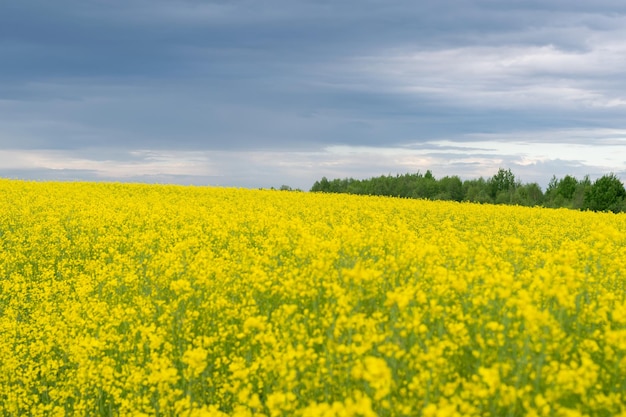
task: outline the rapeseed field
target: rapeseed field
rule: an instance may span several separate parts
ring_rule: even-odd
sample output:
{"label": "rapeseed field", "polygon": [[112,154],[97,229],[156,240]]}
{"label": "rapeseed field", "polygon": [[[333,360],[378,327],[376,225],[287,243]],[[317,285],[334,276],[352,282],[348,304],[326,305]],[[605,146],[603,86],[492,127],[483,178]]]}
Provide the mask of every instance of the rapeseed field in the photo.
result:
{"label": "rapeseed field", "polygon": [[203,416],[626,416],[626,215],[356,196],[220,188],[90,183],[43,183],[0,180],[0,415]]}

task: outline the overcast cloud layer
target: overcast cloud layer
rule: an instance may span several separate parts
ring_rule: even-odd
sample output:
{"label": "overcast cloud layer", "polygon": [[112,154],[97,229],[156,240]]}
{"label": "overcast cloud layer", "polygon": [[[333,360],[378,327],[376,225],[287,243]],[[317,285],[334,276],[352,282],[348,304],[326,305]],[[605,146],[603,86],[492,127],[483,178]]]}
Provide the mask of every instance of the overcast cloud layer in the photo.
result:
{"label": "overcast cloud layer", "polygon": [[0,176],[31,179],[111,180],[254,187],[289,185],[306,189],[323,176],[364,178],[380,175],[432,170],[435,176],[458,175],[465,179],[492,176],[499,167],[509,168],[524,182],[537,182],[545,188],[552,175],[599,176],[611,172],[626,180],[626,2],[618,1],[571,2],[567,1],[441,1],[349,0],[342,1],[256,0],[202,1],[128,0],[120,1],[24,0],[0,3]]}

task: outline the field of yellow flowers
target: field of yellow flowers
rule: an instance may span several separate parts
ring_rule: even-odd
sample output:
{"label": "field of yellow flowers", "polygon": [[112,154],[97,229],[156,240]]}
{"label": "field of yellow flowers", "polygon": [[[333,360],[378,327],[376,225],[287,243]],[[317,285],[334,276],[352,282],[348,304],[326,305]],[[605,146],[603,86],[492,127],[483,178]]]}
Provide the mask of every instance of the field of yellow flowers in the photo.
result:
{"label": "field of yellow flowers", "polygon": [[342,195],[216,188],[104,183],[46,183],[0,180],[0,415],[219,416],[626,416],[626,215]]}

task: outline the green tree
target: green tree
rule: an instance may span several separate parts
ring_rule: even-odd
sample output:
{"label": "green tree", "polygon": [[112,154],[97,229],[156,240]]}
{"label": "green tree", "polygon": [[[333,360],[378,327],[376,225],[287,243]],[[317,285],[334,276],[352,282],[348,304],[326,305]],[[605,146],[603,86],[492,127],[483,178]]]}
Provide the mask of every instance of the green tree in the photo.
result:
{"label": "green tree", "polygon": [[603,176],[596,180],[584,196],[584,203],[583,208],[595,211],[611,211],[615,213],[625,210],[624,204],[626,199],[626,190],[621,180],[612,173]]}
{"label": "green tree", "polygon": [[492,177],[489,182],[490,194],[497,204],[502,204],[511,203],[513,199],[513,195],[517,184],[513,173],[508,168],[507,170],[500,168],[497,174]]}
{"label": "green tree", "polygon": [[320,181],[316,181],[313,185],[310,191],[315,192],[329,192],[330,190],[330,183],[328,179],[324,176]]}
{"label": "green tree", "polygon": [[438,199],[442,199],[458,201],[462,201],[464,193],[463,192],[463,184],[461,180],[458,176],[446,176],[439,180],[439,187],[440,194]]}
{"label": "green tree", "polygon": [[574,176],[566,175],[563,179],[557,179],[554,175],[548,185],[545,196],[545,206],[550,207],[565,207],[574,208],[575,205],[573,201],[575,194],[579,188],[579,182]]}
{"label": "green tree", "polygon": [[431,170],[427,170],[423,177],[418,180],[415,186],[413,193],[413,197],[417,198],[434,199],[439,192],[439,184],[432,174]]}
{"label": "green tree", "polygon": [[478,179],[467,180],[463,182],[463,200],[466,201],[481,203],[492,203],[493,201],[489,195],[489,183],[483,178],[481,177]]}
{"label": "green tree", "polygon": [[588,174],[582,180],[578,181],[575,191],[572,198],[571,208],[576,209],[582,209],[584,206],[584,197],[587,192],[592,188],[592,184]]}
{"label": "green tree", "polygon": [[[558,207],[562,202],[562,197],[557,195],[557,190],[559,181],[555,175],[553,175],[547,186],[546,191],[544,195],[544,201],[543,205],[546,207]],[[556,201],[558,196],[558,201]]]}
{"label": "green tree", "polygon": [[529,183],[531,184],[526,184],[516,187],[515,192],[513,198],[513,203],[516,204],[526,206],[535,206],[540,205],[543,201],[544,196],[542,191],[540,187],[537,183]]}
{"label": "green tree", "polygon": [[577,187],[578,182],[575,178],[567,174],[564,178],[559,181],[556,192],[561,195],[562,195],[565,200],[571,201],[576,190],[576,185]]}

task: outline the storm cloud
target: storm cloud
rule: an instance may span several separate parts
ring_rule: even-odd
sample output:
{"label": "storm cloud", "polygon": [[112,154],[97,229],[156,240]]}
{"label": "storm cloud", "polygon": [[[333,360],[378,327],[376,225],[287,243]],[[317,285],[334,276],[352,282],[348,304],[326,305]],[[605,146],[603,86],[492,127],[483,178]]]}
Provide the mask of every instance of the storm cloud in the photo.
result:
{"label": "storm cloud", "polygon": [[62,0],[55,2],[29,0],[0,4],[0,175],[11,178],[146,181],[254,187],[289,185],[308,189],[320,177],[359,177],[430,170],[437,176],[456,175],[466,178],[492,175],[500,167],[510,168],[525,181],[537,181],[544,187],[553,175],[598,176],[611,172],[626,177],[626,81],[622,73],[626,65],[626,4],[614,0],[580,4],[563,1],[445,1],[433,2],[359,0],[339,1],[119,1],[101,2]]}

